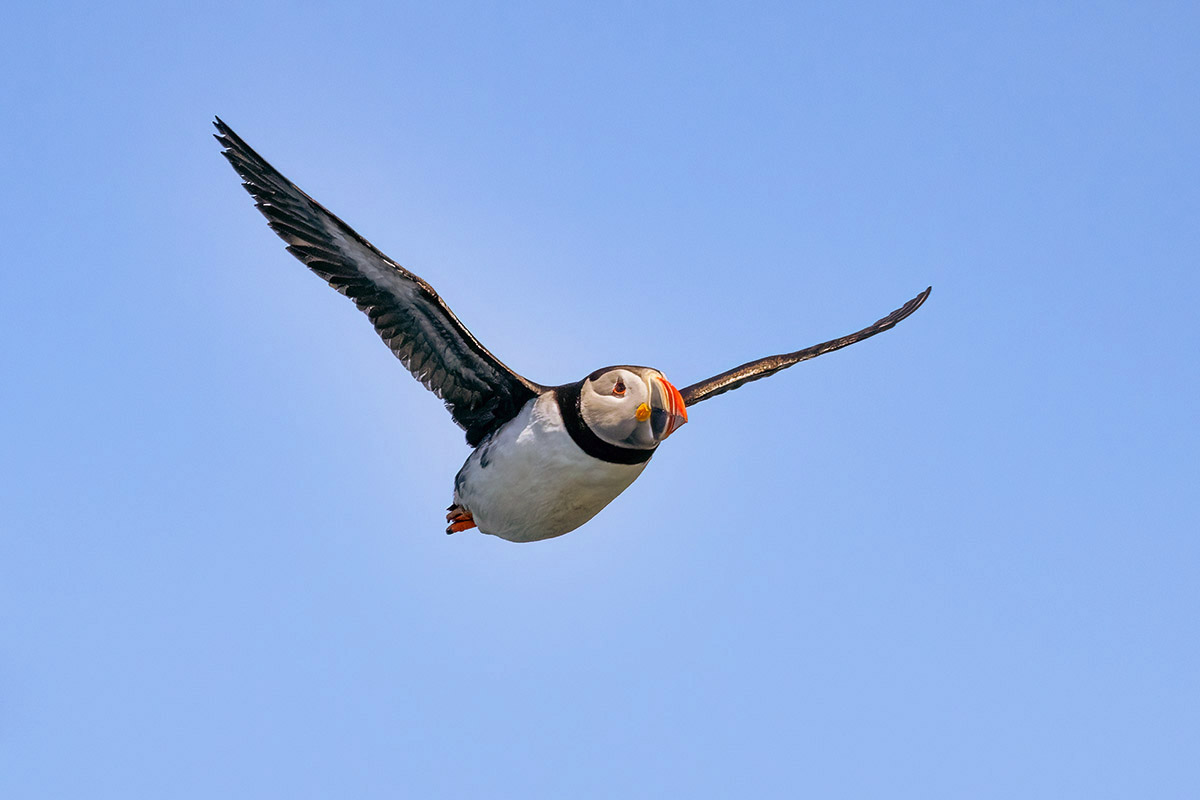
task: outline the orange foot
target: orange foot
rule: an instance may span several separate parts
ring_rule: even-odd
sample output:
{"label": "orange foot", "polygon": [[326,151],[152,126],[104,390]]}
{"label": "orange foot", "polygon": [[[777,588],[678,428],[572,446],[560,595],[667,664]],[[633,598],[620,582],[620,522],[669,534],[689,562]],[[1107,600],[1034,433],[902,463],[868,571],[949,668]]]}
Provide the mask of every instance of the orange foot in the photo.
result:
{"label": "orange foot", "polygon": [[448,524],[445,533],[450,534],[476,527],[476,524],[471,513],[461,506],[453,505],[448,508],[448,513],[446,517]]}

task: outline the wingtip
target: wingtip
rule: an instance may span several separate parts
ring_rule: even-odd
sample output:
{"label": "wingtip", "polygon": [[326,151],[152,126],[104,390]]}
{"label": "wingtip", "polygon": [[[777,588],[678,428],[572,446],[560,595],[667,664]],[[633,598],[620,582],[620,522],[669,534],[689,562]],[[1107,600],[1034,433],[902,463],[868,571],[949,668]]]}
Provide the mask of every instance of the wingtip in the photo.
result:
{"label": "wingtip", "polygon": [[916,311],[927,300],[930,295],[932,290],[932,286],[928,286],[926,289],[915,297],[907,304],[910,308],[909,314]]}
{"label": "wingtip", "polygon": [[250,151],[249,146],[220,117],[215,115],[212,123],[218,132],[214,136],[225,148],[227,152],[232,150],[245,151]]}
{"label": "wingtip", "polygon": [[211,135],[216,139],[223,149],[223,153],[226,153],[234,146],[230,136],[232,132],[219,116],[214,116],[212,123],[217,132]]}

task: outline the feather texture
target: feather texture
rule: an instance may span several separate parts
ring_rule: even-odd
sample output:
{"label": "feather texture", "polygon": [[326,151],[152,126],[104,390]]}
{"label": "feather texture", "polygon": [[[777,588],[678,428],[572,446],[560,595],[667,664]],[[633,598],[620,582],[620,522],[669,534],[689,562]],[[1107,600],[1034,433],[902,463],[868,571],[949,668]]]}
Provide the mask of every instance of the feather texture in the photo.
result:
{"label": "feather texture", "polygon": [[794,352],[761,358],[681,389],[680,392],[688,406],[740,387],[747,383],[767,377],[798,363],[845,347],[890,329],[913,313],[925,302],[931,291],[930,287],[895,311],[860,331]]}
{"label": "feather texture", "polygon": [[468,443],[474,446],[517,413],[529,400],[546,389],[513,372],[477,341],[430,285],[389,258],[278,172],[218,118],[214,122],[224,155],[239,175],[271,229],[287,244],[287,250],[367,315],[379,336],[414,376],[443,401],[454,419],[465,430]]}

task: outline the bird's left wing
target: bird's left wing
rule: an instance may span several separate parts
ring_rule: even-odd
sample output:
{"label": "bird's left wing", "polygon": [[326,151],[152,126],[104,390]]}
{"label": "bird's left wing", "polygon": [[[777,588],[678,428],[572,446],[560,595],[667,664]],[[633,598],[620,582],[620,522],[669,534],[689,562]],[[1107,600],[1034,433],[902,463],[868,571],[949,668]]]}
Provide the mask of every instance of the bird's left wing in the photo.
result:
{"label": "bird's left wing", "polygon": [[842,348],[890,329],[917,310],[926,300],[931,291],[930,287],[895,311],[866,328],[849,335],[794,352],[767,357],[750,362],[708,379],[683,388],[680,392],[687,406],[740,387],[745,384],[771,375],[795,364]]}
{"label": "bird's left wing", "polygon": [[515,416],[524,404],[545,389],[512,371],[477,341],[430,285],[392,260],[279,173],[218,118],[214,122],[224,155],[243,179],[243,184],[272,229],[287,243],[287,250],[339,292],[352,299],[367,316],[385,343],[417,379],[444,401],[454,420],[466,430],[469,444],[475,445],[502,423]]}

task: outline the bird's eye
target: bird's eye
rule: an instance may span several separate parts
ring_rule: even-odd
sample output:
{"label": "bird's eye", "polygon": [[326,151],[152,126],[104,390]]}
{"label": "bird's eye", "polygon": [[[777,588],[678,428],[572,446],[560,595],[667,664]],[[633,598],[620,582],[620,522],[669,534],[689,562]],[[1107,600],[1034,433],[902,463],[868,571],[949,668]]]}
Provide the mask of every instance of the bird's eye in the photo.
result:
{"label": "bird's eye", "polygon": [[626,392],[626,386],[622,380],[618,380],[614,386],[614,387],[612,392],[614,396],[622,397]]}

